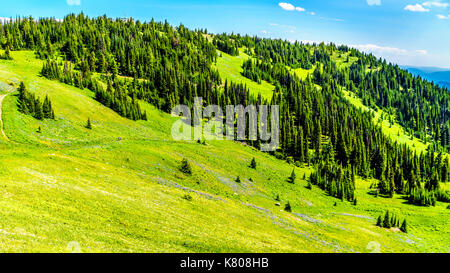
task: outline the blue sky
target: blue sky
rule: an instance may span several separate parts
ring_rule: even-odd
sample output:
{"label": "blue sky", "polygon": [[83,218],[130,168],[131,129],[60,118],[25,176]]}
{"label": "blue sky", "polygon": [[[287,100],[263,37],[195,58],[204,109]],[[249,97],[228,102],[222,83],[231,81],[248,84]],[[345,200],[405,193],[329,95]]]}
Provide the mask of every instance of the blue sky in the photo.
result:
{"label": "blue sky", "polygon": [[167,19],[172,25],[181,23],[191,28],[206,28],[211,32],[233,32],[271,38],[281,38],[289,40],[333,42],[339,44],[346,44],[387,59],[400,65],[431,66],[450,68],[450,0],[281,0],[277,1],[269,0],[227,0],[209,1],[205,0],[183,1],[179,0],[169,1],[137,0],[16,0],[2,2],[0,17],[26,16],[63,18],[67,14],[73,12],[77,13],[82,11],[89,16],[97,16],[105,14],[111,17],[132,17],[144,21],[153,18],[159,21]]}

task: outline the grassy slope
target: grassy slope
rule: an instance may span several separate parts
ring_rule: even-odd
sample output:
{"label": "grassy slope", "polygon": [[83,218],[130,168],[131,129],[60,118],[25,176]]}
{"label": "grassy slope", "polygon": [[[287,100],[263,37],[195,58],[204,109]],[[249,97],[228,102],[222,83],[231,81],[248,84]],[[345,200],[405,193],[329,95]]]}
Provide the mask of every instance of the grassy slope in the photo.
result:
{"label": "grassy slope", "polygon": [[259,84],[243,76],[242,75],[243,70],[242,66],[245,60],[246,60],[250,57],[242,51],[244,50],[240,50],[240,56],[232,56],[223,52],[218,51],[221,56],[222,57],[218,57],[217,64],[213,65],[219,72],[222,78],[235,83],[242,83],[246,85],[252,93],[256,94],[260,93],[265,98],[271,98],[273,94],[275,87],[271,84],[265,81],[263,81]]}
{"label": "grassy slope", "polygon": [[[170,140],[170,128],[174,119],[144,103],[151,120],[134,122],[122,118],[93,100],[92,93],[38,77],[42,62],[35,60],[32,52],[12,52],[14,61],[0,61],[0,90],[7,93],[14,89],[8,84],[16,85],[24,79],[30,90],[41,96],[50,95],[58,120],[39,122],[17,112],[15,95],[10,93],[5,99],[3,107],[5,130],[11,142],[0,141],[0,250],[11,252],[30,251],[34,252],[69,251],[74,247],[83,252],[292,252],[367,252],[368,242],[378,242],[383,252],[449,251],[449,212],[441,202],[434,208],[422,208],[408,205],[399,197],[392,200],[375,197],[367,194],[370,181],[358,181],[357,189],[358,207],[329,197],[318,189],[307,190],[305,181],[299,179],[294,186],[285,181],[294,167],[244,145],[225,141],[210,142],[205,146],[190,142],[174,142]],[[387,208],[409,218],[410,234],[397,233],[375,227],[375,218]],[[193,163],[194,175],[188,178],[176,169],[184,156]],[[293,213],[287,213],[277,206],[274,198],[279,193],[282,206],[289,200],[293,208]],[[94,130],[88,131],[83,126],[89,116],[93,120]],[[295,168],[300,179],[311,171],[307,168]],[[253,156],[259,165],[256,171],[247,167]],[[194,197],[191,202],[182,198],[187,193]],[[238,175],[244,181],[240,184],[233,182]],[[42,135],[35,132],[38,126],[42,126]]]}
{"label": "grassy slope", "polygon": [[[402,126],[395,122],[391,124],[387,118],[388,114],[384,111],[380,109],[374,110],[364,105],[361,99],[357,97],[353,92],[343,90],[344,94],[346,97],[353,105],[366,111],[373,111],[374,115],[374,122],[380,124],[382,129],[383,133],[388,136],[394,141],[404,144],[405,143],[414,149],[419,152],[425,152],[430,144],[426,144],[418,138],[409,136],[406,132]],[[386,116],[382,119],[382,115]]]}

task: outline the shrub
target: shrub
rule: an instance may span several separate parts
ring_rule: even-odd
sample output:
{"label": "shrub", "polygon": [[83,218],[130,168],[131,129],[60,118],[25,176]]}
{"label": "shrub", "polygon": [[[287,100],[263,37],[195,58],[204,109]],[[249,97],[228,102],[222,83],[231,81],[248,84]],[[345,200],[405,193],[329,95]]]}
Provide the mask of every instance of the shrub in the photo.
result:
{"label": "shrub", "polygon": [[422,206],[435,206],[436,204],[436,199],[435,195],[433,191],[428,191],[424,189],[414,189],[409,196],[409,202],[412,204]]}
{"label": "shrub", "polygon": [[181,162],[180,170],[185,174],[190,175],[192,174],[192,170],[191,166],[189,162],[185,157]]}
{"label": "shrub", "polygon": [[191,195],[187,194],[183,196],[183,200],[184,199],[188,201],[192,201],[193,199]]}
{"label": "shrub", "polygon": [[310,181],[308,181],[307,184],[306,188],[310,190],[312,190],[312,185]]}
{"label": "shrub", "polygon": [[294,162],[294,161],[293,157],[287,157],[286,160],[288,164],[293,164]]}
{"label": "shrub", "polygon": [[283,209],[287,212],[291,212],[292,211],[290,203],[289,202],[285,205],[285,209]]}
{"label": "shrub", "polygon": [[450,192],[448,191],[441,190],[437,190],[435,193],[435,194],[437,201],[448,203],[450,203]]}
{"label": "shrub", "polygon": [[279,194],[278,193],[275,199],[277,201],[281,201],[280,198]]}

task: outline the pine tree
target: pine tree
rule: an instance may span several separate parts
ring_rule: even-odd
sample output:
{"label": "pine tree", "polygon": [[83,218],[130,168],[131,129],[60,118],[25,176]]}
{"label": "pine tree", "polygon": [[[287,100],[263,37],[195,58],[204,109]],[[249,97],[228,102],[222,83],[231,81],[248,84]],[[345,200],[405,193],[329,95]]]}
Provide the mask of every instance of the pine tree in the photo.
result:
{"label": "pine tree", "polygon": [[345,143],[342,129],[338,135],[338,138],[336,150],[336,156],[343,166],[345,166],[347,165],[348,157],[348,153],[347,148]]}
{"label": "pine tree", "polygon": [[26,88],[23,82],[21,82],[19,87],[18,90],[19,91],[18,104],[19,111],[24,114],[29,114],[30,112],[27,104],[27,100],[28,94],[26,90]]}
{"label": "pine tree", "polygon": [[250,164],[250,168],[255,169],[256,169],[257,165],[256,160],[257,159],[253,158]]}
{"label": "pine tree", "polygon": [[402,232],[407,233],[407,223],[406,219],[405,219],[402,224],[400,229]]}
{"label": "pine tree", "polygon": [[382,219],[382,218],[380,215],[377,220],[377,222],[376,226],[381,227],[383,226]]}
{"label": "pine tree", "polygon": [[9,46],[7,46],[5,51],[5,55],[4,59],[7,60],[12,60],[12,58],[10,54],[10,51]]}
{"label": "pine tree", "polygon": [[291,174],[289,178],[288,177],[288,182],[292,184],[295,184],[296,177],[295,170],[296,169],[294,169]]}
{"label": "pine tree", "polygon": [[44,118],[49,119],[53,118],[52,117],[52,110],[51,103],[48,97],[49,96],[46,96],[44,102],[42,106],[42,109]]}
{"label": "pine tree", "polygon": [[92,128],[92,126],[90,118],[88,118],[86,126],[87,129],[91,130]]}
{"label": "pine tree", "polygon": [[34,117],[39,120],[43,120],[44,118],[44,114],[42,109],[42,105],[39,100],[38,98],[35,102],[35,113]]}
{"label": "pine tree", "polygon": [[386,228],[390,229],[391,227],[391,221],[389,213],[389,211],[387,211],[385,215],[383,223],[383,227]]}

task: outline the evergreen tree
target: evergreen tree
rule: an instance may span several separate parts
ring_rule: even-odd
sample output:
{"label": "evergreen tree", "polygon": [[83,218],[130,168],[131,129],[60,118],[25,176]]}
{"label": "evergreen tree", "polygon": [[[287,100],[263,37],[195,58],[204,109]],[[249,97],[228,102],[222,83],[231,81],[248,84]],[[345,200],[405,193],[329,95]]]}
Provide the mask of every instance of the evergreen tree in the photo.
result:
{"label": "evergreen tree", "polygon": [[42,105],[39,99],[38,99],[36,100],[35,101],[35,110],[34,117],[39,120],[43,120],[44,119],[44,115],[42,107]]}
{"label": "evergreen tree", "polygon": [[389,213],[389,211],[387,211],[384,218],[383,223],[382,227],[383,226],[385,228],[386,228],[390,229],[391,227],[391,219]]}
{"label": "evergreen tree", "polygon": [[295,184],[296,177],[295,170],[296,169],[294,169],[291,174],[289,178],[288,177],[288,182],[292,184]]}
{"label": "evergreen tree", "polygon": [[407,229],[407,223],[406,219],[405,219],[402,224],[400,229],[402,232],[407,233],[408,232]]}
{"label": "evergreen tree", "polygon": [[376,226],[381,227],[383,227],[382,218],[380,215],[377,219],[377,223]]}
{"label": "evergreen tree", "polygon": [[287,204],[286,202],[285,209],[283,209],[287,212],[292,212],[291,206],[289,202]]}
{"label": "evergreen tree", "polygon": [[91,130],[92,128],[92,126],[90,118],[88,118],[86,126],[87,129]]}
{"label": "evergreen tree", "polygon": [[253,158],[250,164],[250,168],[255,169],[256,169],[257,165],[256,160],[257,159]]}

